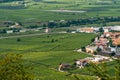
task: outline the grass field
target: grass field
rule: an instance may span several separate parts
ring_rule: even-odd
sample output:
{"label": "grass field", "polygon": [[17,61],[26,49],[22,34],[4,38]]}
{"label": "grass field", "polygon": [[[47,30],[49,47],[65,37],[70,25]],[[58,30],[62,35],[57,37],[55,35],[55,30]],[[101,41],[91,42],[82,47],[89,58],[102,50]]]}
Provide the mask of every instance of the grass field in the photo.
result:
{"label": "grass field", "polygon": [[[60,72],[56,70],[60,62],[65,63],[73,64],[75,59],[78,59],[83,58],[89,56],[89,55],[82,53],[78,53],[74,51],[74,50],[86,45],[90,43],[91,39],[95,37],[97,35],[93,34],[78,33],[76,34],[48,34],[39,36],[27,37],[20,37],[21,41],[19,42],[16,41],[16,38],[8,39],[0,39],[0,52],[2,56],[2,54],[11,53],[18,53],[23,55],[23,57],[25,65],[32,65],[34,69],[33,73],[35,74],[36,78],[40,78],[40,80],[75,80],[73,76],[65,76],[69,73],[64,72]],[[94,78],[89,76],[87,76],[92,79]],[[54,42],[50,42],[53,40],[54,40]],[[81,77],[85,78],[82,76],[81,76]],[[89,37],[90,36],[92,37]],[[80,78],[80,75],[79,76]]]}
{"label": "grass field", "polygon": [[[22,59],[24,59],[24,64],[27,65],[33,66],[34,70],[32,71],[35,75],[35,78],[39,80],[74,80],[76,79],[72,76],[66,76],[70,73],[64,72],[60,72],[56,70],[60,62],[73,64],[75,59],[80,59],[91,55],[89,55],[82,53],[80,53],[73,51],[87,45],[92,41],[90,40],[96,36],[95,34],[79,33],[74,34],[68,33],[64,34],[47,34],[39,36],[25,37],[20,37],[20,41],[17,41],[17,38],[0,39],[0,51],[1,55],[9,53],[22,54]],[[18,2],[14,2],[0,3],[0,22],[8,21],[23,22],[24,25],[28,25],[24,22],[33,22],[31,23],[38,22],[44,22],[52,20],[68,20],[84,18],[96,17],[109,16],[120,16],[120,9],[119,11],[120,5],[120,0],[115,0],[116,2],[111,1],[113,0],[25,0],[26,2],[26,7],[22,4],[18,4]],[[83,69],[83,70],[77,69],[79,70],[74,70],[70,72],[81,74],[77,76],[81,77],[81,80],[86,80],[88,77],[90,80],[94,80],[94,77],[90,76],[81,76],[84,74],[90,73]],[[45,11],[47,10],[70,10],[81,11],[85,11],[84,13],[68,12],[61,12]],[[53,31],[65,31],[68,29],[75,30],[79,27],[70,27],[68,28],[56,28],[58,29],[53,28]],[[112,22],[108,23],[105,24],[109,25],[120,25],[120,23],[118,22]],[[89,23],[87,26],[99,26],[103,24],[93,24],[89,25]],[[38,32],[27,32],[25,33],[19,33],[21,34],[40,33]],[[0,29],[5,29],[6,27],[0,25]],[[9,36],[9,34],[5,34],[1,34],[0,36]],[[11,35],[18,35],[18,33],[14,34],[10,34]],[[87,25],[80,25],[82,26],[80,27],[85,26]]]}
{"label": "grass field", "polygon": [[[66,20],[73,19],[84,18],[100,16],[119,16],[120,10],[119,11],[120,5],[120,0],[116,0],[116,3],[114,3],[110,0],[105,0],[107,1],[99,2],[102,0],[74,0],[76,1],[70,0],[27,0],[27,6],[23,8],[17,6],[24,6],[19,4],[18,4],[15,2],[4,3],[0,3],[0,21],[13,21],[30,22],[37,22],[53,20],[61,20],[65,19]],[[64,12],[66,13],[60,12],[49,12],[44,10],[63,10],[61,9],[66,10],[70,10],[87,11],[83,13],[74,13]]]}

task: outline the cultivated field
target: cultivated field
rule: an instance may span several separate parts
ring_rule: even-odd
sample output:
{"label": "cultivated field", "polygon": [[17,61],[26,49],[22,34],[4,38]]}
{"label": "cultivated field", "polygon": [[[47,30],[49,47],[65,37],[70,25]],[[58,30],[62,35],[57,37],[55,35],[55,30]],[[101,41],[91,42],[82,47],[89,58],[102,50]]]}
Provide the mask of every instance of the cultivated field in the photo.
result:
{"label": "cultivated field", "polygon": [[[89,72],[85,69],[81,69],[73,70],[66,72],[61,72],[57,71],[58,65],[61,63],[66,63],[73,64],[75,59],[80,59],[89,56],[88,54],[80,53],[73,51],[87,45],[92,41],[90,40],[96,36],[96,34],[78,33],[73,34],[71,33],[67,33],[63,34],[58,33],[54,34],[46,34],[38,36],[24,37],[14,38],[0,39],[0,55],[3,55],[9,53],[22,54],[22,59],[24,60],[23,64],[33,66],[33,71],[31,72],[35,74],[35,78],[39,80],[75,80],[75,78],[71,75],[68,74],[71,73],[77,73],[80,78],[81,76],[81,80],[85,80],[88,78],[91,80],[95,80],[95,77],[90,76]],[[79,19],[95,17],[103,17],[108,16],[106,17],[113,16],[120,16],[120,0],[25,0],[24,4],[20,2],[16,1],[17,2],[12,2],[0,3],[0,28],[1,30],[5,29],[9,29],[7,25],[7,27],[2,23],[9,21],[18,22],[22,22],[23,25],[22,28],[33,24],[38,24],[41,22],[46,23],[44,22],[55,20],[68,20]],[[42,31],[34,32],[17,33],[7,34],[0,34],[0,37],[6,36],[27,34],[31,34],[36,33],[36,34],[43,33],[43,29]],[[75,27],[54,28],[53,27],[53,32],[66,31],[69,29],[71,30],[75,30],[80,27],[79,26]],[[81,27],[91,26],[103,26],[103,24],[89,24],[85,25],[81,25]],[[105,24],[109,25],[120,25],[119,21],[117,22],[111,22]],[[109,66],[109,67],[112,72],[112,66]],[[84,75],[88,75],[89,76],[84,76]],[[108,65],[112,65],[111,63]]]}
{"label": "cultivated field", "polygon": [[[105,16],[119,16],[120,10],[119,11],[120,5],[120,0],[88,0],[25,0],[26,2],[26,4],[21,4],[17,2],[0,3],[0,21],[13,21],[30,22],[37,22],[53,20],[67,20],[71,19],[86,18],[90,17]],[[72,12],[62,12],[45,11],[48,10],[71,10]],[[84,11],[84,13],[77,13],[80,11]],[[75,12],[76,11],[78,12]]]}
{"label": "cultivated field", "polygon": [[[59,64],[62,62],[62,63],[66,63],[73,64],[75,59],[78,59],[83,58],[89,56],[89,55],[82,53],[78,53],[73,50],[80,48],[90,43],[91,39],[95,37],[97,35],[93,34],[78,33],[76,34],[47,34],[39,36],[27,37],[21,37],[19,42],[16,38],[8,39],[0,39],[0,52],[2,56],[2,54],[11,53],[18,53],[23,55],[23,57],[25,65],[32,65],[34,69],[33,73],[34,73],[37,78],[40,78],[40,80],[67,80],[65,79],[71,80],[75,80],[73,76],[65,76],[69,73],[64,72],[60,72],[55,69],[57,69]],[[90,78],[93,78],[91,77],[87,76]],[[92,37],[89,37],[90,36]],[[84,76],[83,77],[84,79]]]}

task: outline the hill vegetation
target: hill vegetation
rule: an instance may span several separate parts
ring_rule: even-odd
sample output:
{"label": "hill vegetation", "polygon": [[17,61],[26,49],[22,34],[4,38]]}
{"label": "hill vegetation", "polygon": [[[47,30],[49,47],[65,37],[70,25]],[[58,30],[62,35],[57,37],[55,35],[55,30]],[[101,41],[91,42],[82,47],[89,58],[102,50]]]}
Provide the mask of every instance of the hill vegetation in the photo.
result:
{"label": "hill vegetation", "polygon": [[[67,79],[72,80],[74,80],[74,77],[66,76],[69,73],[56,71],[60,63],[68,63],[72,65],[73,64],[75,59],[80,59],[89,56],[91,56],[83,53],[80,53],[73,51],[82,47],[90,43],[92,38],[96,36],[95,34],[91,34],[79,33],[77,34],[52,34],[37,36],[27,37],[23,37],[19,38],[21,40],[19,41],[18,42],[18,38],[3,39],[0,39],[0,50],[1,54],[0,55],[4,55],[10,53],[22,54],[22,58],[24,62],[24,65],[28,65],[32,64],[32,66],[34,69],[33,74],[35,74],[35,78],[39,78],[41,80],[57,80],[55,79],[63,80]],[[90,78],[92,78],[91,76]],[[89,37],[90,36],[92,37]]]}
{"label": "hill vegetation", "polygon": [[[92,25],[97,26],[116,25],[116,24],[120,25],[120,9],[119,11],[120,5],[120,0],[0,0],[0,37],[6,36],[6,39],[0,38],[0,56],[10,53],[20,54],[23,56],[19,58],[21,58],[23,62],[19,65],[23,66],[22,70],[25,69],[27,70],[25,66],[32,64],[34,70],[29,72],[31,72],[35,75],[35,79],[38,80],[75,80],[75,77],[79,80],[79,76],[81,80],[96,80],[96,76],[92,76],[96,73],[101,74],[100,76],[104,77],[104,73],[103,75],[99,70],[100,73],[97,73],[95,69],[91,69],[95,71],[92,73],[85,68],[86,69],[75,69],[69,70],[66,72],[60,72],[57,70],[60,63],[67,63],[71,65],[74,65],[74,60],[84,58],[92,55],[90,55],[80,52],[81,53],[76,52],[76,50],[89,44],[90,44],[91,40],[96,37],[96,34],[89,33],[74,33],[76,34],[68,33],[58,33],[57,30],[59,31],[62,30],[70,32],[69,28],[75,28],[72,26],[90,26]],[[32,36],[24,37],[18,36],[18,38],[8,38],[7,36],[11,35],[30,34],[32,34],[32,32],[21,33],[5,34],[7,29],[8,30],[12,30],[8,27],[15,25],[15,22],[19,23],[21,29],[22,28],[30,29],[39,28],[44,28],[48,27],[53,29],[56,33],[46,34],[38,36]],[[21,69],[18,65],[10,64],[7,68],[5,63],[5,65],[0,64],[0,66],[5,66],[0,71],[0,73],[7,69],[11,73],[18,73],[16,72],[24,73],[27,75],[26,72],[17,71],[17,70],[12,67],[20,68]],[[115,67],[116,62],[112,62],[107,64],[108,74],[109,72],[110,76],[114,76],[113,72],[115,72],[116,71],[112,68]],[[78,78],[70,74],[77,74]],[[5,76],[7,79],[14,75],[9,75],[11,76]],[[12,59],[11,59],[7,61],[11,63]],[[11,69],[15,71],[15,72],[11,72],[10,68]],[[3,60],[0,63],[4,63]],[[30,77],[31,79],[31,75],[30,73]],[[35,33],[39,33],[39,30],[38,32]],[[96,66],[92,66],[95,67],[96,69]],[[65,27],[63,28],[60,27]],[[2,76],[3,78],[3,73]],[[1,74],[0,77],[1,79]],[[103,71],[104,72],[104,68]]]}

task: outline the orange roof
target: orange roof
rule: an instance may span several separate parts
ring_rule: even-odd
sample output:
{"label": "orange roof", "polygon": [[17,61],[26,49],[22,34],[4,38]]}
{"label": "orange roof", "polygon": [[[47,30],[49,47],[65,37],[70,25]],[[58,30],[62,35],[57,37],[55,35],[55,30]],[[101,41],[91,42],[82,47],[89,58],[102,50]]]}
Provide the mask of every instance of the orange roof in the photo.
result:
{"label": "orange roof", "polygon": [[79,29],[82,31],[86,31],[93,32],[95,30],[92,28],[83,28]]}
{"label": "orange roof", "polygon": [[120,38],[115,38],[117,39],[113,39],[113,45],[120,45]]}

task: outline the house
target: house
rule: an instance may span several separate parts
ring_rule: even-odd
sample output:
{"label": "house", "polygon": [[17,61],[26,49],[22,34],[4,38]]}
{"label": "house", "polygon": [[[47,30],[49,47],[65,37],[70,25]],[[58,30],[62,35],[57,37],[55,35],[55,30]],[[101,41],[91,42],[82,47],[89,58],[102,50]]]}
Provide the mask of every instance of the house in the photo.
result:
{"label": "house", "polygon": [[110,57],[107,57],[99,55],[95,55],[92,57],[88,57],[83,59],[77,60],[75,62],[76,66],[80,68],[84,68],[86,66],[90,63],[96,63],[97,64],[101,62],[108,61],[112,61]]}
{"label": "house", "polygon": [[28,30],[24,29],[21,29],[20,32],[26,32]]}
{"label": "house", "polygon": [[77,52],[82,52],[82,49],[78,49]]}
{"label": "house", "polygon": [[72,31],[71,33],[76,33],[76,31]]}
{"label": "house", "polygon": [[65,22],[65,20],[60,20],[60,22]]}
{"label": "house", "polygon": [[75,63],[77,67],[82,68],[83,68],[89,63],[87,59],[79,59],[81,60],[76,60]]}
{"label": "house", "polygon": [[86,28],[80,28],[76,30],[79,32],[81,32],[92,33],[94,32],[94,28],[93,27],[89,28],[85,27]]}
{"label": "house", "polygon": [[120,56],[120,47],[116,47],[116,54],[119,58]]}
{"label": "house", "polygon": [[25,4],[25,2],[23,1],[17,1],[16,4],[21,5]]}
{"label": "house", "polygon": [[6,32],[8,33],[6,34],[13,33],[13,30],[7,30]]}
{"label": "house", "polygon": [[94,53],[98,47],[99,46],[87,46],[86,48],[86,52],[89,53],[95,54]]}
{"label": "house", "polygon": [[94,27],[94,31],[96,32],[99,32],[99,27]]}
{"label": "house", "polygon": [[108,39],[104,37],[104,35],[99,36],[101,37],[96,37],[94,42],[91,44],[87,46],[86,47],[86,51],[87,53],[91,53],[94,54],[97,50],[99,47],[102,51],[106,51],[106,50],[108,46],[109,40]]}
{"label": "house", "polygon": [[104,32],[104,36],[106,37],[110,37],[112,34],[112,32]]}
{"label": "house", "polygon": [[46,28],[45,31],[45,33],[50,33],[51,31],[51,29],[50,28]]}
{"label": "house", "polygon": [[108,56],[114,56],[116,54],[113,52],[109,51],[105,50],[107,51],[102,51],[98,53],[99,55]]}
{"label": "house", "polygon": [[113,26],[112,25],[111,30],[120,31],[120,26]]}
{"label": "house", "polygon": [[90,61],[94,63],[97,63],[105,61],[109,61],[112,60],[108,57],[107,57],[100,55],[94,55],[94,58],[91,60]]}
{"label": "house", "polygon": [[94,44],[103,50],[105,50],[107,48],[109,41],[107,38],[104,38],[104,35],[102,36],[98,39],[97,38],[94,42]]}
{"label": "house", "polygon": [[120,45],[120,37],[118,38],[113,38],[112,40],[112,44],[115,46]]}
{"label": "house", "polygon": [[71,65],[67,63],[60,63],[58,69],[58,71],[63,71],[67,69],[71,68]]}
{"label": "house", "polygon": [[112,29],[108,27],[105,27],[103,28],[105,33],[110,31]]}
{"label": "house", "polygon": [[19,24],[15,22],[15,25],[9,26],[9,28],[20,28],[20,25]]}

